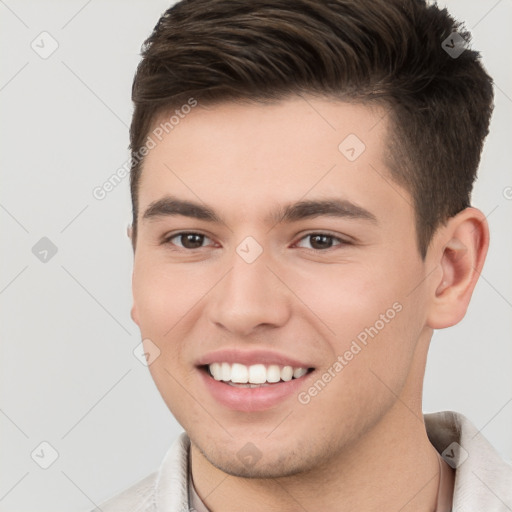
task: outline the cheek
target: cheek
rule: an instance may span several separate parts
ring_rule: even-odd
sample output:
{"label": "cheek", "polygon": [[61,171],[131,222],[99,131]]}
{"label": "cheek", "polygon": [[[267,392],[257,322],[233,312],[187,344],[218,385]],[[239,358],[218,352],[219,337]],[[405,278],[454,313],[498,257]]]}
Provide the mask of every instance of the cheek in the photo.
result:
{"label": "cheek", "polygon": [[186,297],[191,288],[184,286],[183,279],[178,273],[171,273],[162,266],[141,257],[135,261],[132,287],[134,304],[142,339],[149,339],[159,348],[159,355],[148,368],[164,400],[169,407],[179,401],[179,382],[185,384],[184,344],[180,341],[185,337],[180,336],[180,318],[184,317],[193,302],[193,297]]}
{"label": "cheek", "polygon": [[200,280],[194,279],[189,271],[179,270],[152,258],[144,258],[142,252],[134,264],[133,287],[133,295],[142,338],[149,338],[159,347],[160,355],[147,367],[163,400],[178,422],[185,428],[186,420],[197,419],[198,411],[191,404],[187,390],[193,389],[193,375],[186,352],[187,329],[194,320],[194,307],[207,290],[207,283],[200,285]]}
{"label": "cheek", "polygon": [[144,336],[152,335],[161,338],[171,335],[170,331],[180,319],[191,313],[195,304],[206,294],[211,284],[209,284],[210,279],[199,279],[196,272],[191,271],[191,267],[173,265],[169,265],[154,258],[146,258],[142,253],[136,260],[134,265],[133,286],[133,298],[138,317],[141,330]]}
{"label": "cheek", "polygon": [[399,390],[407,376],[421,328],[421,318],[419,313],[422,309],[415,295],[410,293],[411,289],[410,281],[404,273],[400,274],[395,268],[350,265],[336,268],[330,267],[296,279],[294,289],[299,297],[305,297],[304,301],[318,319],[315,324],[324,333],[329,345],[329,359],[326,365],[333,365],[340,355],[343,359],[343,370],[336,374],[346,376],[336,381],[347,391],[353,388],[355,394],[364,390],[370,394],[381,389],[383,393],[389,393],[383,382],[395,390]]}
{"label": "cheek", "polygon": [[355,264],[348,265],[329,265],[312,267],[298,276],[288,275],[289,281],[293,283],[293,289],[317,317],[328,329],[330,339],[334,337],[340,345],[336,348],[343,349],[346,341],[356,337],[360,333],[377,322],[381,323],[381,314],[394,319],[396,311],[392,308],[394,303],[400,302],[402,294],[394,282],[390,283],[383,280],[382,275],[386,273],[381,269],[377,271],[368,266]]}

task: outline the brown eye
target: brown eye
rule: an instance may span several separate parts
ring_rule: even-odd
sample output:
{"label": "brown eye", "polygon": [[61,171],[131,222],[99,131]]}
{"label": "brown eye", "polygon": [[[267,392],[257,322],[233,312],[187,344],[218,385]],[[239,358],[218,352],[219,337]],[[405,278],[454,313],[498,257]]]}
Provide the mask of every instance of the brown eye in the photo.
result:
{"label": "brown eye", "polygon": [[326,235],[311,235],[310,238],[312,247],[315,249],[324,249],[332,247],[333,243],[333,237]]}
{"label": "brown eye", "polygon": [[300,244],[303,240],[309,240],[310,247],[311,249],[320,251],[324,250],[329,249],[334,246],[343,245],[347,243],[335,236],[324,233],[312,233],[314,234],[309,234],[302,238],[298,245],[303,247],[305,246]]}
{"label": "brown eye", "polygon": [[185,249],[197,249],[202,247],[205,240],[209,238],[204,235],[199,233],[183,233],[179,233],[167,238],[164,243],[169,243]]}

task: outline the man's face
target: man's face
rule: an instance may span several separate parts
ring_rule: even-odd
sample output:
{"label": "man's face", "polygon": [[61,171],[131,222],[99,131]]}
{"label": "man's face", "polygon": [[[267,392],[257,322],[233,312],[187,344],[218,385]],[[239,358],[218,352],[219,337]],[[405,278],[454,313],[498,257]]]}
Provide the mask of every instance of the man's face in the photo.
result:
{"label": "man's face", "polygon": [[[425,343],[432,333],[425,325],[426,294],[424,280],[427,274],[416,245],[415,223],[411,195],[393,181],[384,161],[387,123],[382,111],[330,100],[292,98],[271,105],[223,104],[206,109],[197,106],[170,131],[146,157],[139,189],[138,229],[133,278],[134,307],[132,312],[149,352],[160,353],[149,368],[165,403],[209,462],[228,473],[242,476],[269,477],[288,475],[314,468],[358,442],[387,416],[412,413],[402,406],[397,413],[397,397],[420,397]],[[253,378],[286,379],[259,387],[235,386],[209,376],[207,363],[219,363],[220,379],[244,380],[245,367]],[[175,215],[177,203],[159,202],[166,199],[194,203],[198,207]],[[290,370],[283,368],[292,365],[298,378],[289,380]],[[206,207],[217,219],[200,214]],[[321,212],[317,202],[331,201]],[[303,202],[312,202],[304,207],[288,208]],[[302,377],[299,367],[310,370]]]}

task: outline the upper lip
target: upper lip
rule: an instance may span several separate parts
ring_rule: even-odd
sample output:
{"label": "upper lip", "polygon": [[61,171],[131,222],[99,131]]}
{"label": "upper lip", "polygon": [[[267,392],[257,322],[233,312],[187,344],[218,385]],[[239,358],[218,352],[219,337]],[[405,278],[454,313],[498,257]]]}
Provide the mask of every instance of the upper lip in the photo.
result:
{"label": "upper lip", "polygon": [[305,362],[274,351],[268,350],[219,349],[215,351],[209,352],[200,357],[196,362],[196,366],[202,366],[214,363],[219,363],[226,362],[231,364],[238,363],[248,366],[257,364],[287,366],[291,366],[295,368],[313,368],[311,364]]}

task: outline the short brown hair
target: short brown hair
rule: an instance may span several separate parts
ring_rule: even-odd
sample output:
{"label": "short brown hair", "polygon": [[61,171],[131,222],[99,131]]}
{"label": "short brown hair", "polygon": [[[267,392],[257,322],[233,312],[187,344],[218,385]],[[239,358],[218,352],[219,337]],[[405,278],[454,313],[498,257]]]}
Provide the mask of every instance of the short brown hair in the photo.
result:
{"label": "short brown hair", "polygon": [[132,96],[134,111],[130,130],[131,168],[131,191],[133,210],[133,242],[135,248],[137,227],[138,188],[143,162],[140,152],[157,118],[193,98],[203,105],[231,101],[266,101],[283,99],[292,94],[309,94],[365,104],[376,103],[388,109],[390,125],[388,161],[393,179],[408,190],[413,199],[416,216],[417,245],[423,259],[436,228],[470,204],[470,197],[493,107],[492,81],[481,64],[479,53],[466,47],[459,56],[446,50],[441,44],[447,39],[455,49],[455,41],[470,41],[470,34],[444,10],[419,0],[182,0],[165,12],[142,47],[142,58],[133,81]]}

